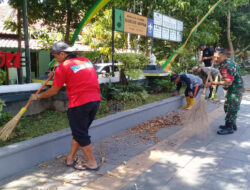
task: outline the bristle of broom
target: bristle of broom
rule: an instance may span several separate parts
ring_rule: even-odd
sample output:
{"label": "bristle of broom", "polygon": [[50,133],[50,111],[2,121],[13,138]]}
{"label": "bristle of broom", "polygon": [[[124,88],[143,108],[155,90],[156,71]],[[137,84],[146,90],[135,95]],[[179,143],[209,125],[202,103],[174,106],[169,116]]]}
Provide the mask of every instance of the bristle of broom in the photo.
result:
{"label": "bristle of broom", "polygon": [[192,109],[187,111],[185,115],[185,119],[184,126],[186,128],[186,132],[192,134],[192,135],[196,135],[207,136],[211,131],[210,132],[210,127],[208,121],[208,115],[207,110],[206,101],[202,96],[201,98],[192,108]]}
{"label": "bristle of broom", "polygon": [[0,128],[0,139],[4,141],[6,141],[7,140],[9,136],[12,132],[16,126],[18,122],[27,109],[27,107],[26,109],[25,107],[21,109],[16,116],[11,119],[10,121]]}

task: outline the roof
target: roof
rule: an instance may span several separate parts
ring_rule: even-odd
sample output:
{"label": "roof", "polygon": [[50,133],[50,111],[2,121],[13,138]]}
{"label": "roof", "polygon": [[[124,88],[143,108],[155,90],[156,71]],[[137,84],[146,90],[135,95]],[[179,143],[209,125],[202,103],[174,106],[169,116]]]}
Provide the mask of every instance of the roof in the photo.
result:
{"label": "roof", "polygon": [[[8,39],[0,39],[0,49],[3,48],[17,49],[18,47],[18,41],[14,39],[6,38]],[[29,46],[31,50],[39,50],[43,49],[41,45],[39,45],[38,40],[30,39],[29,42]],[[22,41],[21,46],[24,50],[25,47],[25,45],[24,41]]]}
{"label": "roof", "polygon": [[[16,20],[17,14],[17,10],[13,9],[10,5],[6,4],[0,4],[0,44],[0,48],[10,48],[17,49],[18,47],[18,38],[16,32],[11,32],[13,31],[4,29],[4,23],[8,17],[14,18],[14,20]],[[38,40],[32,39],[30,39],[29,42],[29,46],[31,50],[39,50],[44,48],[40,45],[39,44]],[[25,48],[25,44],[23,40],[21,43],[21,47],[24,48]]]}

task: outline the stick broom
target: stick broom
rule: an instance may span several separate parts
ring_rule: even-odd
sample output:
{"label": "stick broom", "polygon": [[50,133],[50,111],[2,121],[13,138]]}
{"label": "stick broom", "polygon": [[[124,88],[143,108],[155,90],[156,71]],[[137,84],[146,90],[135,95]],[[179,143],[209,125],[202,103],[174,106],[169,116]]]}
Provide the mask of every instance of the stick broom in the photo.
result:
{"label": "stick broom", "polygon": [[[18,122],[22,116],[26,111],[29,106],[32,102],[32,100],[29,100],[26,105],[22,108],[21,109],[10,121],[0,128],[0,139],[4,141],[6,141],[16,126]],[[50,75],[49,77],[40,88],[41,89],[37,90],[35,94],[39,94],[40,92],[50,80],[53,76],[54,75]]]}
{"label": "stick broom", "polygon": [[207,103],[205,99],[206,85],[211,75],[212,68],[214,64],[214,62],[213,61],[207,77],[205,84],[200,100],[198,100],[196,104],[192,107],[192,109],[187,111],[185,115],[185,122],[186,126],[193,134],[202,135],[202,134],[205,135],[209,133],[210,133],[210,127],[208,124],[208,123]]}

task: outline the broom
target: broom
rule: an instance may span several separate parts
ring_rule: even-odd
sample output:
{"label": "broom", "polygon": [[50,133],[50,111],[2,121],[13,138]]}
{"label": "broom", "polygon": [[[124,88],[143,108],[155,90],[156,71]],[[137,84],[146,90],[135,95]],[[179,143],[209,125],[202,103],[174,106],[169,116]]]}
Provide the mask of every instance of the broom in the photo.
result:
{"label": "broom", "polygon": [[[10,121],[3,126],[1,127],[0,132],[0,139],[4,141],[7,140],[7,139],[12,132],[16,126],[18,122],[22,116],[26,111],[29,105],[31,104],[32,100],[29,100],[27,103]],[[35,94],[39,94],[40,92],[50,80],[53,76],[54,75],[50,75],[48,79],[45,82],[40,88],[41,89],[37,90]]]}
{"label": "broom", "polygon": [[[210,133],[210,128],[208,124],[208,119],[207,106],[205,98],[206,89],[208,88],[204,87],[201,97],[194,106],[193,106],[191,110],[188,110],[185,114],[185,120],[184,125],[186,129],[187,129],[189,133],[200,135],[202,134],[204,135]],[[205,84],[206,87],[206,85],[211,75],[211,71],[214,64],[214,62],[212,62]]]}

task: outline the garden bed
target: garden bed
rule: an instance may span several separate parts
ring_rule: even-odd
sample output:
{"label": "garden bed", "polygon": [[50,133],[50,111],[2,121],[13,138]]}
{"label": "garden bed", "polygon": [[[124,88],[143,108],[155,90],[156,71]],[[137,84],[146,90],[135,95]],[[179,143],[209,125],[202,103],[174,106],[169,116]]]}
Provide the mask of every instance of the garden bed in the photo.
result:
{"label": "garden bed", "polygon": [[[15,130],[7,141],[0,141],[0,147],[8,145],[33,138],[39,136],[54,132],[63,129],[68,128],[69,126],[67,117],[66,112],[61,112],[49,110],[40,114],[29,116],[22,117]],[[159,93],[157,94],[150,94],[148,98],[143,102],[128,101],[125,103],[118,104],[120,105],[120,110],[114,110],[118,108],[116,108],[117,102],[111,101],[107,102],[103,102],[96,116],[96,119],[102,118],[108,115],[118,112],[126,110],[135,108],[142,105],[151,103],[168,98],[172,95],[169,93]]]}
{"label": "garden bed", "polygon": [[[50,160],[54,158],[59,155],[68,153],[70,149],[70,144],[72,136],[70,130],[67,128],[52,133],[34,138],[0,148],[0,160],[1,166],[0,175],[0,179],[4,178],[32,167],[45,161]],[[122,111],[94,121],[90,129],[90,133],[93,143],[107,137],[114,135],[123,130],[128,129],[136,125],[172,111],[180,107],[183,103],[183,96],[178,96],[137,107],[133,109]],[[34,128],[38,131],[42,130],[39,128]],[[61,121],[61,117],[58,121]]]}

